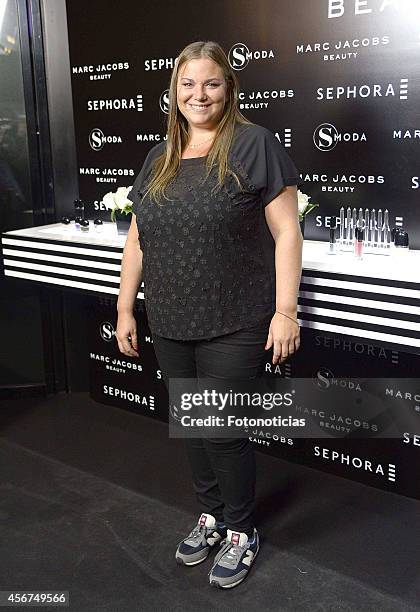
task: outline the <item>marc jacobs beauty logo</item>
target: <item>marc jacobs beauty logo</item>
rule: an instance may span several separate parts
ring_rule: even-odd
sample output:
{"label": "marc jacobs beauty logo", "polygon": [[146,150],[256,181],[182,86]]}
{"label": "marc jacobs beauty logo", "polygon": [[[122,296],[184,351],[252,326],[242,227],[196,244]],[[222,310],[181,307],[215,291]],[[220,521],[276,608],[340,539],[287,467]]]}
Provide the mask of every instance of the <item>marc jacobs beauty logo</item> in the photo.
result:
{"label": "marc jacobs beauty logo", "polygon": [[133,178],[138,172],[138,170],[136,170],[125,168],[117,168],[79,167],[79,174],[82,176],[94,176],[96,182],[101,183],[116,183],[119,178],[123,177],[129,179]]}
{"label": "marc jacobs beauty logo", "polygon": [[89,356],[90,360],[104,364],[106,370],[124,374],[128,371],[140,372],[144,371],[142,365],[136,361],[131,362],[126,359],[120,358],[93,352],[90,352]]}
{"label": "marc jacobs beauty logo", "polygon": [[239,103],[238,102],[239,109],[267,109],[272,101],[276,101],[289,99],[294,97],[295,93],[293,89],[289,89],[287,90],[261,90],[243,91],[239,93],[238,97]]}
{"label": "marc jacobs beauty logo", "polygon": [[167,136],[166,135],[162,135],[158,133],[139,133],[137,134],[136,135],[136,141],[139,142],[153,142],[155,143],[167,140]]}
{"label": "marc jacobs beauty logo", "polygon": [[335,175],[330,175],[326,173],[318,174],[319,173],[308,174],[310,173],[304,174],[302,172],[301,177],[305,182],[321,184],[321,190],[328,192],[351,193],[355,193],[358,186],[369,184],[367,185],[385,184],[385,177],[381,175],[365,175],[348,173],[350,174],[339,173]]}
{"label": "marc jacobs beauty logo", "polygon": [[314,55],[318,55],[324,62],[334,62],[358,59],[359,53],[367,49],[386,46],[390,44],[390,36],[368,36],[370,37],[345,39],[334,41],[325,41],[305,43],[298,43],[296,46],[296,54],[301,56]]}
{"label": "marc jacobs beauty logo", "polygon": [[88,75],[89,80],[107,80],[111,78],[113,72],[128,70],[130,66],[128,61],[123,62],[102,63],[95,65],[81,65],[72,67],[72,75],[78,76],[79,75]]}

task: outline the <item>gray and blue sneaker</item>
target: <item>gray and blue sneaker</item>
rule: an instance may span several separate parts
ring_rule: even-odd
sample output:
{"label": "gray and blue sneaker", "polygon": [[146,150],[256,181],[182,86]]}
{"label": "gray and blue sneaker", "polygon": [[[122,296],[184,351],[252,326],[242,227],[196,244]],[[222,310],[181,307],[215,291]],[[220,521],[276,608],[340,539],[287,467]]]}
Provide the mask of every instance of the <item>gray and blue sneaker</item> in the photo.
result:
{"label": "gray and blue sneaker", "polygon": [[252,565],[259,550],[259,538],[257,530],[254,528],[253,538],[249,539],[245,532],[234,532],[229,529],[227,531],[227,537],[216,556],[212,567],[209,573],[209,580],[211,585],[218,588],[231,588],[241,583],[246,577]]}
{"label": "gray and blue sneaker", "polygon": [[179,543],[176,552],[175,557],[178,564],[190,566],[195,565],[205,560],[212,549],[219,544],[227,536],[227,530],[225,526],[216,522],[215,517],[210,514],[204,513],[200,516],[198,523],[188,536]]}

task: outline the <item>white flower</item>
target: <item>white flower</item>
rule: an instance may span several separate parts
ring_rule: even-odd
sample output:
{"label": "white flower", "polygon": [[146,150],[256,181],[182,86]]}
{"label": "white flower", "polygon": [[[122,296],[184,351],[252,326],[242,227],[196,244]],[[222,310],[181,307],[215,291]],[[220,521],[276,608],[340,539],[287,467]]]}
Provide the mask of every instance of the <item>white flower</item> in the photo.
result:
{"label": "white flower", "polygon": [[130,189],[130,187],[119,187],[116,192],[114,196],[116,206],[121,210],[123,210],[127,205],[129,206],[133,205],[131,201],[127,199],[127,195]]}
{"label": "white flower", "polygon": [[299,189],[297,193],[298,197],[298,211],[300,215],[302,215],[307,207],[311,198],[311,196],[307,196],[309,195],[302,193]]}
{"label": "white flower", "polygon": [[112,210],[116,209],[123,210],[128,206],[132,206],[132,201],[127,198],[127,195],[132,188],[132,186],[127,187],[119,187],[116,192],[108,192],[103,196],[102,201],[105,206],[108,210]]}
{"label": "white flower", "polygon": [[108,210],[110,210],[114,209],[115,205],[114,194],[113,192],[108,192],[103,196],[102,201],[105,206]]}

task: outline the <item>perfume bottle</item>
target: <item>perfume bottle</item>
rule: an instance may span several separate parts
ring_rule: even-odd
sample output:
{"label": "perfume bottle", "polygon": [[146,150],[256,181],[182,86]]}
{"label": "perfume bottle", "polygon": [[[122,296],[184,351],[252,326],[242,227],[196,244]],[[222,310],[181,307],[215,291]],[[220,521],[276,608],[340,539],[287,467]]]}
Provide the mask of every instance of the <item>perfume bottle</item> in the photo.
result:
{"label": "perfume bottle", "polygon": [[389,213],[387,209],[385,209],[384,214],[384,218],[382,230],[382,252],[387,255],[390,255],[391,251],[391,241],[392,243],[391,235],[391,231],[389,225]]}
{"label": "perfume bottle", "polygon": [[344,243],[345,237],[344,239],[345,233],[345,214],[344,207],[340,207],[340,217],[339,238],[339,250],[343,250]]}
{"label": "perfume bottle", "polygon": [[84,202],[80,199],[75,199],[74,202],[74,206],[75,222],[77,229],[80,229],[80,224],[79,220],[84,219]]}
{"label": "perfume bottle", "polygon": [[363,228],[358,226],[355,230],[354,250],[354,254],[356,259],[360,260],[363,258],[364,246],[364,236],[365,232]]}
{"label": "perfume bottle", "polygon": [[352,247],[351,230],[351,208],[347,206],[346,219],[346,228],[344,246],[345,250],[351,249]]}
{"label": "perfume bottle", "polygon": [[383,220],[382,209],[378,209],[377,226],[377,248],[380,249],[382,248],[383,228]]}
{"label": "perfume bottle", "polygon": [[104,225],[103,227],[103,222],[100,218],[96,218],[94,221],[94,230],[99,233],[100,233],[103,231]]}
{"label": "perfume bottle", "polygon": [[397,228],[395,235],[394,246],[395,246],[394,250],[394,254],[401,255],[406,255],[409,251],[409,237],[408,233],[401,228]]}
{"label": "perfume bottle", "polygon": [[337,254],[338,248],[338,244],[336,238],[337,222],[337,218],[335,218],[332,222],[331,226],[330,227],[330,234],[329,249],[328,254],[333,255]]}
{"label": "perfume bottle", "polygon": [[375,251],[376,249],[377,244],[376,235],[377,226],[376,215],[376,210],[372,208],[370,218],[369,237],[368,239],[369,243],[369,247],[371,251]]}

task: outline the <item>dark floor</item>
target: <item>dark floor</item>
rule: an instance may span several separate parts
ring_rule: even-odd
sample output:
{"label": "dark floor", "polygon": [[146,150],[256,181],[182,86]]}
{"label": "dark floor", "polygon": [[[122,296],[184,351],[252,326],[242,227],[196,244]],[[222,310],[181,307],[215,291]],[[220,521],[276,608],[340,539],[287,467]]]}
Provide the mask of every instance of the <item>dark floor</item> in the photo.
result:
{"label": "dark floor", "polygon": [[182,440],[168,439],[167,424],[91,401],[87,394],[64,394],[45,399],[3,400],[0,410],[0,555],[1,561],[0,590],[70,590],[70,609],[79,612],[108,611],[255,611],[391,611],[420,610],[419,578],[420,502],[258,453],[257,520],[263,541],[260,554],[246,582],[229,592],[212,589],[207,582],[208,562],[191,568],[179,567],[174,560],[175,545],[195,524],[198,510],[192,491]]}

